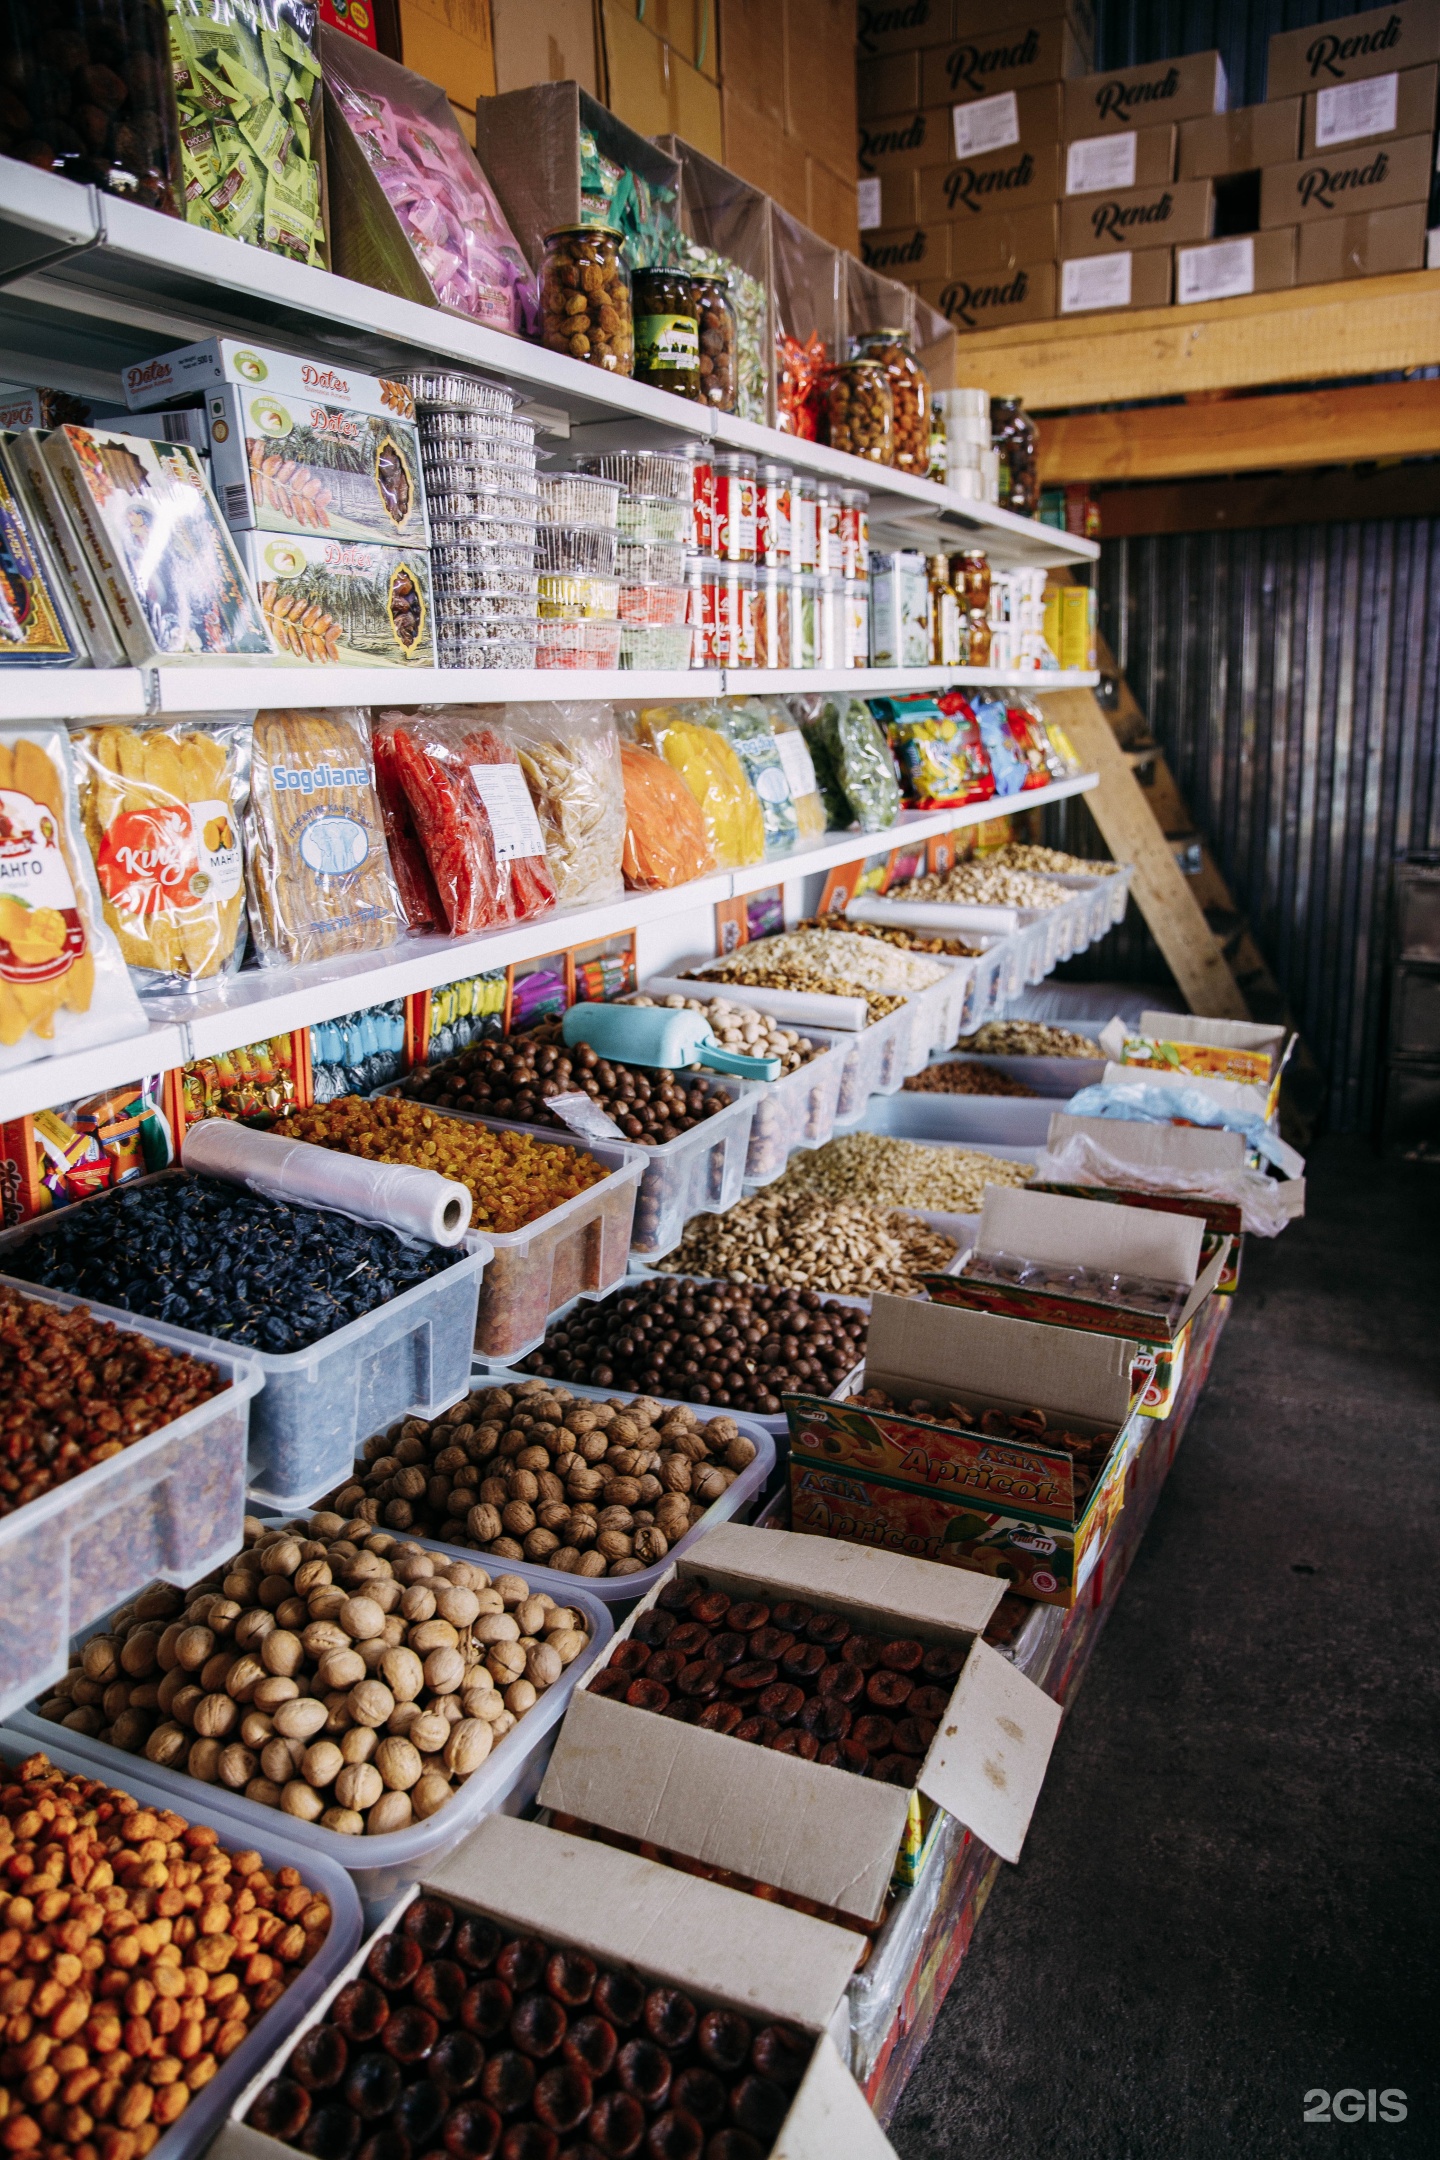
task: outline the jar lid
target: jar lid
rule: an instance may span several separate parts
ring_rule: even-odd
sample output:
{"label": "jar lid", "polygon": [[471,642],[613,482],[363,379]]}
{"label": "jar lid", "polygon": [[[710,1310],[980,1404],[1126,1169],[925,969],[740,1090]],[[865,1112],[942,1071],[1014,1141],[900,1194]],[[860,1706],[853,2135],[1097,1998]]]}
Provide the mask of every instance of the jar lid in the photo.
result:
{"label": "jar lid", "polygon": [[759,464],[759,476],[768,481],[789,481],[793,479],[793,469],[778,460],[766,459]]}
{"label": "jar lid", "polygon": [[620,229],[603,223],[582,222],[577,224],[564,225],[549,229],[544,236],[545,243],[558,238],[576,236],[597,236],[610,238],[623,243],[625,236]]}
{"label": "jar lid", "polygon": [[868,492],[862,489],[852,487],[841,490],[841,500],[843,504],[868,508],[869,498]]}
{"label": "jar lid", "polygon": [[717,468],[740,472],[742,476],[747,475],[754,476],[756,472],[756,460],[753,453],[740,451],[726,453],[715,460]]}

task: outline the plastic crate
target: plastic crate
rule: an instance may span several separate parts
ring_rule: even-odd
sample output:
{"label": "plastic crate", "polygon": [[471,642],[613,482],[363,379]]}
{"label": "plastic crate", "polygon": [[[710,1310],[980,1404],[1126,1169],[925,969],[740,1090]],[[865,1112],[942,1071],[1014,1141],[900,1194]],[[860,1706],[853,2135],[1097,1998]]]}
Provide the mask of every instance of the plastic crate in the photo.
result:
{"label": "plastic crate", "polygon": [[[739,1084],[755,1096],[755,1115],[743,1178],[747,1192],[763,1187],[782,1174],[793,1151],[821,1146],[833,1136],[848,1053],[832,1037],[816,1058],[771,1082],[746,1080]],[[805,1031],[808,1040],[821,1041]]]}
{"label": "plastic crate", "polygon": [[927,1143],[1045,1147],[1050,1117],[1058,1106],[1055,1099],[903,1091],[871,1102],[863,1122],[863,1129]]}
{"label": "plastic crate", "polygon": [[689,1220],[697,1214],[724,1212],[739,1200],[744,1184],[756,1099],[743,1082],[716,1077],[710,1086],[731,1096],[727,1108],[670,1141],[655,1145],[636,1144],[647,1164],[635,1209],[632,1248],[647,1258],[655,1258],[676,1246]]}
{"label": "plastic crate", "polygon": [[834,1122],[838,1130],[857,1124],[872,1093],[892,1093],[902,1085],[905,1074],[905,1053],[913,1020],[906,1005],[858,1032],[806,1028],[812,1040],[823,1040],[846,1053]]}
{"label": "plastic crate", "polygon": [[[255,1850],[269,1870],[294,1866],[304,1884],[324,1895],[333,1916],[324,1942],[308,1964],[191,2101],[178,2121],[150,2148],[150,2160],[190,2160],[207,2148],[232,2105],[340,1974],[359,1946],[363,1933],[360,1907],[349,1877],[332,1859],[297,1847],[295,1820],[268,1810],[255,1811],[268,1819],[247,1836],[228,1818],[215,1825],[230,1850]],[[21,1761],[41,1747],[56,1767],[75,1775],[109,1778],[140,1803],[162,1809],[173,1806],[175,1796],[160,1783],[160,1773],[145,1760],[102,1750],[103,1761],[67,1729],[39,1722],[39,1742],[29,1722],[0,1726],[0,1747],[7,1761]],[[208,1823],[217,1789],[187,1780],[191,1805],[174,1807],[193,1823]]]}
{"label": "plastic crate", "polygon": [[[219,1818],[229,1817],[237,1826],[236,1845],[260,1845],[260,1831],[273,1824],[281,1842],[345,1871],[360,1901],[368,1930],[419,1872],[455,1848],[486,1813],[523,1813],[538,1790],[559,1723],[577,1683],[607,1648],[615,1627],[611,1611],[583,1579],[552,1574],[534,1588],[549,1588],[553,1579],[566,1583],[563,1602],[584,1614],[591,1641],[492,1751],[481,1768],[464,1781],[453,1800],[431,1817],[382,1836],[350,1836],[261,1805],[220,1784],[205,1785],[183,1773],[143,1762],[145,1776],[166,1792],[167,1804],[184,1813],[187,1800]],[[37,1747],[57,1732],[100,1765],[98,1774],[123,1785],[127,1766],[144,1760],[53,1724],[28,1709],[11,1723]],[[536,1572],[521,1562],[516,1567],[528,1583]],[[84,1633],[99,1633],[101,1623]]]}
{"label": "plastic crate", "polygon": [[[262,1376],[248,1354],[218,1344],[206,1355],[228,1382],[218,1394],[79,1476],[0,1518],[0,1718],[64,1673],[69,1639],[98,1613],[112,1609],[157,1575],[183,1588],[241,1542],[245,1504],[246,1460],[252,1400],[262,1387]],[[173,1328],[126,1313],[102,1313],[120,1328],[185,1354],[197,1354],[196,1340]],[[24,1283],[25,1297],[68,1310],[92,1302]]]}
{"label": "plastic crate", "polygon": [[[217,1362],[243,1356],[264,1379],[250,1414],[248,1483],[255,1498],[282,1510],[303,1507],[344,1477],[362,1438],[405,1415],[433,1417],[465,1393],[481,1280],[492,1250],[487,1240],[471,1237],[444,1270],[298,1352],[275,1354],[232,1344],[194,1331],[144,1322],[145,1329],[197,1355]],[[45,1229],[45,1218],[0,1238],[0,1270],[8,1250]],[[138,1325],[134,1315],[90,1299],[92,1310],[123,1325]],[[108,1194],[80,1204],[103,1207]],[[118,1593],[99,1602],[106,1606],[117,1602]]]}

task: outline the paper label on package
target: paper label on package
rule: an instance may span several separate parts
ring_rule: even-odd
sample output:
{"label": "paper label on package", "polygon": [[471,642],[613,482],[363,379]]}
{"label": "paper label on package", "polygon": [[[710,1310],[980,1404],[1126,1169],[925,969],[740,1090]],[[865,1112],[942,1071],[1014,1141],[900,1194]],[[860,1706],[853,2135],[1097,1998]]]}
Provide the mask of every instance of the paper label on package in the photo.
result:
{"label": "paper label on package", "polygon": [[547,1100],[546,1107],[580,1138],[592,1141],[623,1141],[625,1136],[620,1126],[582,1090],[555,1095]]}
{"label": "paper label on package", "polygon": [[957,158],[970,158],[1020,143],[1017,96],[1011,91],[952,108],[952,123],[955,154]]}
{"label": "paper label on package", "polygon": [[1254,236],[1244,236],[1198,248],[1177,250],[1177,305],[1252,294],[1255,285]]}
{"label": "paper label on package", "polygon": [[1354,140],[1392,132],[1397,126],[1399,73],[1390,74],[1341,84],[1318,91],[1316,102],[1316,149],[1322,150]]}
{"label": "paper label on package", "polygon": [[882,184],[879,177],[864,177],[858,181],[858,224],[861,231],[877,228],[882,224]]}
{"label": "paper label on package", "polygon": [[544,848],[538,821],[523,773],[518,765],[479,763],[470,765],[470,774],[490,820],[496,863],[523,857],[542,856]]}
{"label": "paper label on package", "polygon": [[1071,142],[1067,151],[1066,180],[1067,196],[1127,189],[1134,186],[1137,167],[1137,133],[1133,131]]}
{"label": "paper label on package", "polygon": [[1126,252],[1113,256],[1087,257],[1066,261],[1062,266],[1061,313],[1129,306],[1132,288],[1132,256]]}
{"label": "paper label on package", "polygon": [[776,738],[781,762],[792,796],[796,799],[816,793],[817,784],[814,766],[806,741],[798,729],[787,728],[778,734]]}

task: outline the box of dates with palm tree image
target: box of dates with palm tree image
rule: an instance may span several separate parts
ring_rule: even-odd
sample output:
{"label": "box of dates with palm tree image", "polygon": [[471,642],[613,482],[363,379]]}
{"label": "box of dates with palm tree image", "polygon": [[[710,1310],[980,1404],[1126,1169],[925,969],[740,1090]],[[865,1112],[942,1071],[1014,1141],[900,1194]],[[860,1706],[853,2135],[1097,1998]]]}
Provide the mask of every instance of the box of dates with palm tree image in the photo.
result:
{"label": "box of dates with palm tree image", "polygon": [[797,1531],[875,1547],[987,1575],[1002,1589],[1067,1608],[1076,1601],[1123,1501],[1126,1471],[1141,1430],[1133,1366],[1140,1344],[878,1293],[872,1303],[866,1362],[831,1398],[788,1396],[792,1522]]}
{"label": "box of dates with palm tree image", "polygon": [[288,660],[315,664],[385,667],[434,667],[436,655],[429,554],[424,548],[407,549],[325,536],[247,532],[236,536],[266,624],[279,652]]}

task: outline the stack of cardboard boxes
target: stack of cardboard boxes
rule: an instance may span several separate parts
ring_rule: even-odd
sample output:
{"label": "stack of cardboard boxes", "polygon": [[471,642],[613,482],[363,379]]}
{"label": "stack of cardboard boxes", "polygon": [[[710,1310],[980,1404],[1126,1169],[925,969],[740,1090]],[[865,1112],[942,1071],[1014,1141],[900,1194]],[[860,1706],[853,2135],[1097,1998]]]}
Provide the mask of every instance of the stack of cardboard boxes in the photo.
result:
{"label": "stack of cardboard boxes", "polygon": [[1435,165],[1434,126],[1440,59],[1440,0],[1417,0],[1270,39],[1268,102],[1229,112],[1224,64],[1216,51],[1089,74],[1094,42],[1089,0],[861,0],[858,67],[862,250],[871,265],[911,284],[961,332],[1102,309],[1153,307],[1423,266]]}

